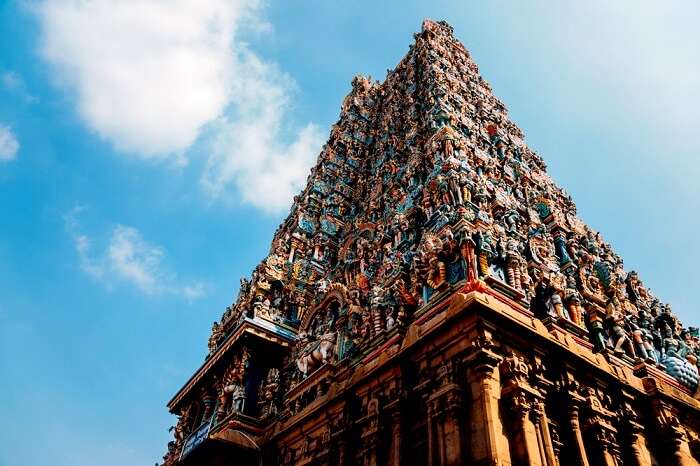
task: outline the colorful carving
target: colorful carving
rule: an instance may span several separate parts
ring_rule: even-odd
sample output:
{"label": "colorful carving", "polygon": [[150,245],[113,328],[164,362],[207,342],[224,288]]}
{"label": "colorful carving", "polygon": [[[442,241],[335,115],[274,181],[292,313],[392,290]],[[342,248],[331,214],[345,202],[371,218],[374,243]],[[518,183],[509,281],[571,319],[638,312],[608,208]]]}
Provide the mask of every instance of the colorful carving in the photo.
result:
{"label": "colorful carving", "polygon": [[[545,162],[524,144],[522,132],[509,120],[504,105],[494,97],[466,50],[453,38],[446,23],[426,22],[411,51],[381,84],[363,76],[353,79],[351,92],[343,101],[341,114],[287,217],[274,234],[270,253],[254,271],[250,280],[242,279],[238,297],[212,329],[209,347],[212,354],[226,335],[250,317],[296,336],[287,365],[269,370],[257,385],[258,415],[275,415],[280,394],[286,392],[323,366],[365,355],[410,326],[413,318],[461,287],[498,293],[544,320],[553,321],[582,340],[589,340],[595,351],[634,363],[641,361],[661,368],[690,390],[698,388],[698,329],[684,329],[676,317],[642,283],[636,272],[625,273],[622,260],[600,236],[577,219],[574,201],[547,176]],[[239,369],[228,369],[220,383],[218,417],[247,409],[243,377]]]}

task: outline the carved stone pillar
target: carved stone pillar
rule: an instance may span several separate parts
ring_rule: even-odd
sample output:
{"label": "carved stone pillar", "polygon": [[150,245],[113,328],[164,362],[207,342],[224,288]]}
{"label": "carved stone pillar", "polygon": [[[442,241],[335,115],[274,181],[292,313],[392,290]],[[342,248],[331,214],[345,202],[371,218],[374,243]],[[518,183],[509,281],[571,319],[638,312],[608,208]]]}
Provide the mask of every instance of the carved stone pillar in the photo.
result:
{"label": "carved stone pillar", "polygon": [[333,454],[331,454],[331,461],[335,458],[335,464],[338,466],[348,466],[348,423],[344,412],[343,417],[335,420],[332,424],[332,427],[330,432],[331,442],[333,445]]}
{"label": "carved stone pillar", "polygon": [[428,421],[429,443],[429,451],[428,466],[442,466],[445,461],[444,441],[442,420],[444,416],[440,409],[439,400],[431,398],[427,400],[428,406]]}
{"label": "carved stone pillar", "polygon": [[670,405],[658,399],[652,401],[653,412],[655,419],[657,428],[663,440],[671,459],[669,463],[675,466],[698,466],[699,463],[693,458],[688,440],[687,433],[678,418],[678,413],[676,409]]}
{"label": "carved stone pillar", "polygon": [[390,413],[391,444],[387,464],[390,466],[400,466],[402,463],[402,420],[400,406],[400,400],[397,400],[387,406],[387,409]]}
{"label": "carved stone pillar", "polygon": [[533,466],[546,466],[546,460],[544,457],[544,451],[538,437],[538,433],[530,417],[530,415],[533,405],[533,400],[524,393],[512,395],[508,395],[506,402],[510,412],[513,435],[511,445],[515,458],[512,458],[519,464],[525,464]]}
{"label": "carved stone pillar", "polygon": [[454,369],[451,363],[445,363],[438,371],[437,375],[440,386],[428,399],[429,423],[429,429],[432,433],[430,450],[431,454],[431,464],[439,466],[456,466],[464,463],[461,412],[463,408],[462,389],[454,382]]}
{"label": "carved stone pillar", "polygon": [[567,417],[568,422],[572,439],[572,445],[574,452],[574,456],[577,466],[589,466],[588,458],[586,453],[581,430],[579,415],[580,409],[578,400],[571,398],[569,402]]}
{"label": "carved stone pillar", "polygon": [[500,365],[502,384],[501,397],[510,414],[513,435],[511,447],[517,461],[521,464],[540,466],[555,466],[556,462],[549,433],[541,394],[528,383],[529,368],[524,359],[513,354],[507,357]]}
{"label": "carved stone pillar", "polygon": [[465,359],[468,385],[471,396],[472,413],[469,426],[470,451],[472,455],[471,462],[488,464],[494,466],[509,465],[511,461],[507,437],[504,434],[499,412],[500,384],[497,368],[503,358],[493,352],[490,335],[486,334],[477,338]]}
{"label": "carved stone pillar", "polygon": [[594,389],[590,388],[584,388],[581,392],[584,397],[584,401],[582,406],[585,410],[586,420],[581,429],[586,433],[591,442],[589,456],[597,456],[595,463],[605,466],[619,466],[622,462],[618,440],[618,432],[612,424],[613,413],[604,407],[601,402]]}
{"label": "carved stone pillar", "polygon": [[360,440],[361,445],[360,458],[362,466],[379,466],[378,454],[380,426],[379,413],[379,399],[373,398],[368,401],[367,410],[367,415],[363,420],[363,427]]}
{"label": "carved stone pillar", "polygon": [[619,413],[620,427],[624,433],[624,441],[628,449],[630,458],[633,462],[634,466],[652,466],[652,461],[650,452],[646,444],[643,426],[640,421],[637,413],[630,403],[635,397],[627,392],[622,395],[627,399],[622,402],[622,407]]}

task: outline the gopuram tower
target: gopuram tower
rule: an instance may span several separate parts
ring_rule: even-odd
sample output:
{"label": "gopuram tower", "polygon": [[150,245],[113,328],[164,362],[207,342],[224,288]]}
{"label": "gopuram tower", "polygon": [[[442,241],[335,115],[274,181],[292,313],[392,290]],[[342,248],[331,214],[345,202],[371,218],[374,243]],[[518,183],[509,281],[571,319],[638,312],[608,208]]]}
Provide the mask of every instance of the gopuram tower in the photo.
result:
{"label": "gopuram tower", "polygon": [[613,466],[698,465],[700,461],[699,341],[697,328],[685,328],[671,310],[644,287],[638,273],[624,270],[622,260],[597,234],[577,218],[573,200],[548,177],[544,161],[524,144],[522,131],[514,124],[447,23],[426,20],[405,57],[382,83],[357,77],[303,190],[295,199],[289,215],[274,234],[269,254],[241,284],[239,295],[213,326],[207,359],[167,405],[179,417],[164,465],[448,466],[463,465]]}

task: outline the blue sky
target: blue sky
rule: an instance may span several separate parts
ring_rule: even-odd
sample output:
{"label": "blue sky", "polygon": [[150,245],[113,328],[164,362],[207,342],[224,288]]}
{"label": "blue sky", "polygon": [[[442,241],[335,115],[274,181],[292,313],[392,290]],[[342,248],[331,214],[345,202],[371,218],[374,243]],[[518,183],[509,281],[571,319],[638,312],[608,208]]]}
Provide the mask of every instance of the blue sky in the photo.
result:
{"label": "blue sky", "polygon": [[403,57],[423,18],[447,19],[526,135],[527,143],[544,157],[555,180],[572,194],[583,220],[600,231],[651,289],[670,304],[686,323],[700,324],[694,295],[700,253],[695,242],[700,226],[698,211],[700,72],[700,8],[697,2],[538,2],[331,2],[319,1],[259,3],[253,0],[41,1],[0,0],[0,413],[0,466],[152,465],[163,454],[173,419],[163,406],[203,359],[210,327],[234,297],[239,282],[267,252],[268,242],[326,137],[355,74],[369,74],[379,79]]}

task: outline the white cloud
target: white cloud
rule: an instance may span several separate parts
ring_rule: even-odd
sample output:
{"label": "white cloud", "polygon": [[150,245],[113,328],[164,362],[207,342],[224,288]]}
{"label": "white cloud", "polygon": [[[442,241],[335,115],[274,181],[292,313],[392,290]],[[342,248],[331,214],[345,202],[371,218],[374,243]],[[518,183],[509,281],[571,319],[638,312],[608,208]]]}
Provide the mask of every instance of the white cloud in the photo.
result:
{"label": "white cloud", "polygon": [[55,67],[62,84],[75,92],[79,111],[88,126],[119,149],[146,157],[165,156],[187,149],[195,140],[202,126],[221,115],[229,99],[233,57],[232,50],[235,28],[245,10],[256,5],[248,1],[200,0],[133,0],[119,1],[45,0],[39,7],[43,36],[42,55]]}
{"label": "white cloud", "polygon": [[263,210],[277,212],[289,206],[294,195],[302,188],[309,170],[322,144],[322,135],[315,125],[309,124],[300,131],[291,144],[280,143],[283,119],[289,104],[289,97],[294,82],[271,64],[263,62],[253,54],[247,53],[242,56],[240,66],[247,70],[246,77],[237,81],[232,104],[235,110],[219,121],[211,145],[210,156],[201,182],[208,193],[214,197],[222,196],[232,183],[240,193],[243,200]]}
{"label": "white cloud", "polygon": [[14,160],[19,149],[20,145],[16,137],[9,127],[4,125],[0,124],[0,162]]}
{"label": "white cloud", "polygon": [[240,199],[269,211],[277,211],[287,206],[303,181],[322,141],[315,126],[308,124],[287,140],[280,122],[287,121],[290,93],[294,87],[293,80],[251,52],[238,38],[240,29],[270,31],[270,26],[259,18],[259,0],[92,0],[44,0],[37,9],[43,32],[42,55],[52,65],[59,83],[74,94],[80,114],[86,125],[121,151],[143,158],[168,158],[182,165],[195,141],[207,137],[203,146],[214,148],[202,177],[202,184],[208,194],[216,198],[231,194],[230,186],[237,188]]}
{"label": "white cloud", "polygon": [[139,231],[132,227],[117,225],[113,231],[108,250],[108,255],[111,268],[121,278],[133,284],[147,294],[151,294],[158,290],[162,281],[160,269],[162,258],[164,254],[163,250],[159,247],[151,245],[144,241]]}
{"label": "white cloud", "polygon": [[176,276],[162,264],[166,253],[162,247],[147,242],[136,228],[119,224],[113,228],[103,252],[93,252],[92,241],[88,235],[81,233],[78,215],[85,210],[83,206],[76,206],[64,216],[65,227],[73,241],[80,263],[80,268],[93,278],[110,286],[113,278],[132,285],[145,294],[149,295],[162,294],[171,294],[180,295],[190,302],[205,296],[205,285],[200,282],[180,284]]}

